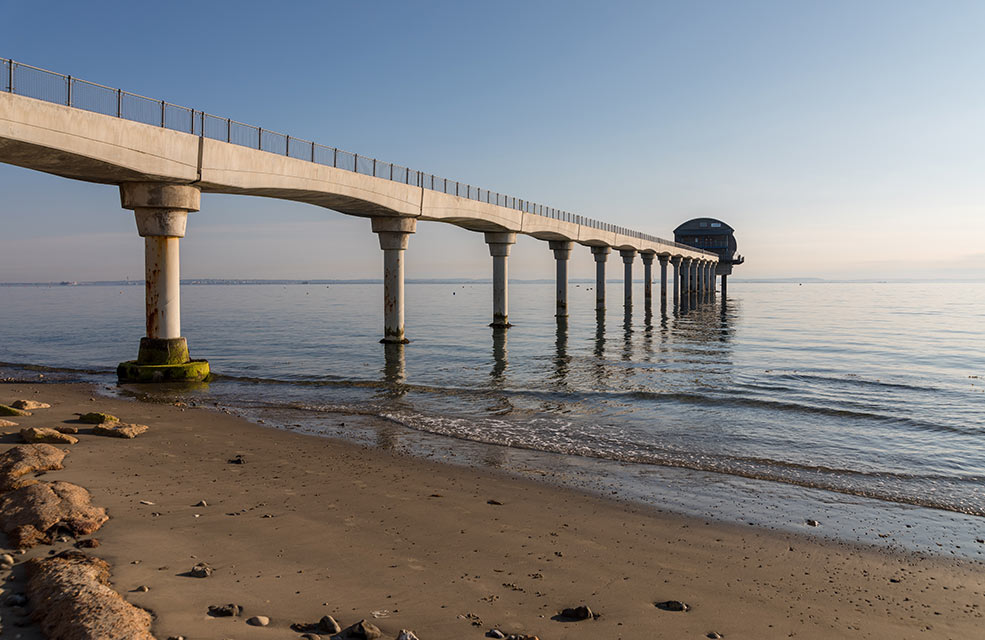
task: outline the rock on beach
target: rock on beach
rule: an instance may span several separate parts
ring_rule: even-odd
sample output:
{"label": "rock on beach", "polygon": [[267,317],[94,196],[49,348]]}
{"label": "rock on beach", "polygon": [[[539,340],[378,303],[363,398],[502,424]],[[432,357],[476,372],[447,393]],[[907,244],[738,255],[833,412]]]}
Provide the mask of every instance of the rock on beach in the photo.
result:
{"label": "rock on beach", "polygon": [[30,416],[33,414],[31,412],[24,410],[17,409],[13,407],[6,405],[0,404],[0,416]]}
{"label": "rock on beach", "polygon": [[126,638],[130,640],[155,640],[150,631],[152,619],[149,613],[128,603],[111,587],[109,565],[104,561],[77,551],[68,551],[53,557],[28,561],[28,594],[36,618],[47,637],[77,640],[96,640],[110,638]]}
{"label": "rock on beach", "polygon": [[80,422],[91,424],[98,424],[110,422],[120,422],[119,418],[111,414],[99,412],[90,412],[82,414],[76,414]]}
{"label": "rock on beach", "polygon": [[20,430],[20,436],[25,443],[32,444],[38,443],[59,444],[75,444],[79,442],[78,438],[71,435],[62,433],[55,429],[44,427],[30,427]]}
{"label": "rock on beach", "polygon": [[31,475],[46,471],[60,470],[64,468],[62,463],[66,454],[63,450],[49,444],[32,444],[15,446],[0,454],[0,492],[8,491],[38,482]]}
{"label": "rock on beach", "polygon": [[46,403],[30,400],[16,400],[10,404],[14,408],[24,410],[33,411],[33,410],[50,408],[52,406]]}
{"label": "rock on beach", "polygon": [[114,422],[96,424],[92,431],[94,435],[131,439],[145,432],[150,428],[146,425]]}
{"label": "rock on beach", "polygon": [[39,482],[23,487],[0,496],[0,525],[13,544],[20,548],[30,548],[40,543],[50,544],[54,536],[63,528],[75,536],[92,534],[108,520],[106,509],[92,506],[89,492],[81,486],[62,481],[49,482]]}

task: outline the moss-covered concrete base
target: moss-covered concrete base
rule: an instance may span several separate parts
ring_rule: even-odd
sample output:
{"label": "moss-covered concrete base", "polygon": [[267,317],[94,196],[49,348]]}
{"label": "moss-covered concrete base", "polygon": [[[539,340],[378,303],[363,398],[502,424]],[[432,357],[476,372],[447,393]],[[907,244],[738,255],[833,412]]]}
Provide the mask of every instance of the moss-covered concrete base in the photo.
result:
{"label": "moss-covered concrete base", "polygon": [[210,375],[209,363],[204,360],[193,360],[180,364],[143,364],[136,361],[129,361],[120,364],[117,369],[118,378],[120,382],[131,383],[187,382],[205,381]]}
{"label": "moss-covered concrete base", "polygon": [[137,362],[141,363],[167,365],[183,364],[190,361],[186,339],[183,337],[167,339],[154,339],[145,337],[140,340]]}

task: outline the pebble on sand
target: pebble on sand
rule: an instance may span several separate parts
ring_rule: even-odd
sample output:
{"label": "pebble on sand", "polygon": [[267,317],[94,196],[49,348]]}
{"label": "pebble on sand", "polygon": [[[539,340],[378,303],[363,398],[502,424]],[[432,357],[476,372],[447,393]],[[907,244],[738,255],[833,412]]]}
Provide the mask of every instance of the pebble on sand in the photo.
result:
{"label": "pebble on sand", "polygon": [[689,611],[691,607],[682,601],[670,600],[661,602],[654,603],[654,606],[662,610],[677,612],[685,612]]}
{"label": "pebble on sand", "polygon": [[563,609],[560,613],[561,617],[577,620],[586,620],[594,617],[595,615],[587,605],[581,605],[576,607]]}
{"label": "pebble on sand", "polygon": [[18,423],[11,421],[3,419],[0,419],[0,428],[14,427],[19,425],[18,424]]}
{"label": "pebble on sand", "polygon": [[399,633],[396,640],[419,640],[419,639],[414,632],[410,630],[406,630],[402,629]]}
{"label": "pebble on sand", "polygon": [[239,616],[242,612],[242,608],[240,605],[232,604],[227,604],[225,605],[210,605],[208,608],[208,614],[213,617],[226,617]]}
{"label": "pebble on sand", "polygon": [[253,616],[247,619],[246,624],[253,626],[268,626],[270,622],[269,617],[260,615],[256,616]]}
{"label": "pebble on sand", "polygon": [[189,576],[197,578],[205,578],[211,576],[214,571],[212,567],[206,563],[196,563],[188,573]]}
{"label": "pebble on sand", "polygon": [[330,615],[327,615],[322,617],[318,624],[318,630],[334,634],[341,632],[341,627],[337,621]]}
{"label": "pebble on sand", "polygon": [[818,527],[820,524],[820,522],[816,520],[812,519],[808,519],[805,521],[808,526],[814,527]]}
{"label": "pebble on sand", "polygon": [[375,640],[382,637],[382,633],[380,629],[364,619],[356,623],[345,629],[343,633],[345,638],[352,638],[358,640]]}

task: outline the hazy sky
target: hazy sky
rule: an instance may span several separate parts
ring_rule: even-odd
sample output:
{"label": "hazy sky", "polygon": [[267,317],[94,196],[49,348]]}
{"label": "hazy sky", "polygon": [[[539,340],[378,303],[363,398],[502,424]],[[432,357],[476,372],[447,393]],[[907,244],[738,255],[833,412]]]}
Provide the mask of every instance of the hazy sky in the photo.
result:
{"label": "hazy sky", "polygon": [[[691,216],[717,216],[733,226],[747,263],[735,271],[741,277],[914,278],[985,278],[985,1],[778,1],[430,2],[38,2],[0,0],[3,28],[1,56],[453,178],[665,237]],[[255,198],[203,195],[201,212],[191,215],[182,249],[182,277],[259,278],[379,278],[382,256],[368,221],[301,204]],[[0,281],[142,279],[142,242],[114,187],[86,184],[0,164]],[[407,253],[407,277],[490,277],[491,261],[480,234],[437,223],[421,223]],[[554,261],[546,243],[524,237],[513,250],[509,275],[526,279],[552,277]],[[574,250],[570,275],[583,278],[595,273],[588,248]]]}

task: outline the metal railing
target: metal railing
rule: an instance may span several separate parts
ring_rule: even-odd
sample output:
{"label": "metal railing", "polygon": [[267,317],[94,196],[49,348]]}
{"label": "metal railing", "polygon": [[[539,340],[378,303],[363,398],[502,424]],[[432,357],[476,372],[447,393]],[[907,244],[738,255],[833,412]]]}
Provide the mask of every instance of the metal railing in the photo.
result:
{"label": "metal railing", "polygon": [[584,225],[591,228],[696,251],[700,249],[630,229],[416,170],[232,120],[174,104],[83,80],[0,57],[0,90],[53,103],[200,136],[427,189],[508,208],[561,221]]}

